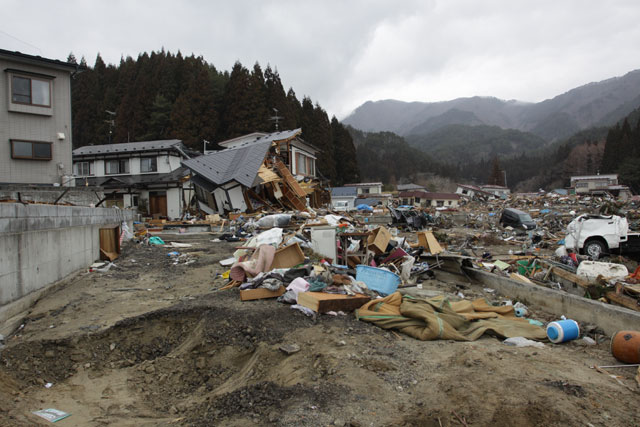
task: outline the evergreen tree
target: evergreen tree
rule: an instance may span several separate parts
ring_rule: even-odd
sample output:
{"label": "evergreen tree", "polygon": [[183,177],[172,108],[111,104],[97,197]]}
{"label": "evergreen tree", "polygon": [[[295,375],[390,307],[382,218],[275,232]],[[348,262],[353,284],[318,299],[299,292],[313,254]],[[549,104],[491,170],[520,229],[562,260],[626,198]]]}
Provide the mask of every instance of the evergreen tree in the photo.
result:
{"label": "evergreen tree", "polygon": [[265,95],[263,87],[260,87],[261,74],[256,74],[255,68],[253,76],[240,62],[236,62],[232,70],[223,98],[222,129],[222,139],[231,138],[258,131],[264,131],[269,129]]}
{"label": "evergreen tree", "polygon": [[202,70],[198,76],[193,80],[185,92],[180,95],[174,104],[171,116],[172,135],[176,138],[182,140],[185,145],[194,150],[201,150],[203,139],[214,142],[217,129],[218,121],[218,117],[214,105],[212,94],[212,87],[207,70]]}
{"label": "evergreen tree", "polygon": [[493,161],[491,173],[488,180],[488,185],[496,185],[503,186],[505,185],[504,174],[499,164],[498,158],[499,157],[495,156]]}
{"label": "evergreen tree", "polygon": [[70,63],[77,64],[77,60],[73,52],[70,52],[67,58],[67,62]]}
{"label": "evergreen tree", "polygon": [[359,172],[357,163],[356,150],[351,136],[341,123],[340,123],[334,115],[331,120],[331,131],[333,140],[334,152],[334,156],[336,168],[336,178],[333,184],[337,186],[347,183],[359,181]]}

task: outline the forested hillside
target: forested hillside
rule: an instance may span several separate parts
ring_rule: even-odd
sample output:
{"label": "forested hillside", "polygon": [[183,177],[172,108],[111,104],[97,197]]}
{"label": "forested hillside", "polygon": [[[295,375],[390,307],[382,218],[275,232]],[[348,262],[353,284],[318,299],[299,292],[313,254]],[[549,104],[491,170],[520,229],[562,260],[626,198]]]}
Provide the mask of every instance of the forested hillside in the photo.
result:
{"label": "forested hillside", "polygon": [[624,121],[611,128],[607,134],[605,147],[602,160],[601,168],[603,173],[619,173],[621,183],[629,186],[634,194],[640,194],[640,107],[624,119]]}
{"label": "forested hillside", "polygon": [[[258,131],[275,132],[274,115],[280,116],[279,129],[303,128],[302,138],[321,149],[317,165],[318,171],[335,185],[359,180],[359,175],[353,142],[350,135],[338,120],[329,118],[325,110],[306,96],[300,102],[292,88],[285,90],[277,71],[268,66],[263,70],[257,62],[250,71],[237,61],[230,73],[220,70],[200,57],[176,55],[163,51],[140,54],[137,59],[123,58],[118,65],[106,64],[98,54],[94,66],[75,76],[72,85],[73,147],[101,144],[172,138],[181,139],[190,149],[202,151],[203,140],[214,142]],[[75,62],[72,53],[68,61]]]}
{"label": "forested hillside", "polygon": [[476,126],[452,124],[440,128],[428,134],[420,135],[409,135],[405,138],[410,145],[428,153],[431,157],[443,163],[464,164],[476,162],[483,157],[504,156],[511,156],[515,154],[530,153],[545,146],[545,140],[533,134],[512,129],[503,129],[497,126],[476,125]]}

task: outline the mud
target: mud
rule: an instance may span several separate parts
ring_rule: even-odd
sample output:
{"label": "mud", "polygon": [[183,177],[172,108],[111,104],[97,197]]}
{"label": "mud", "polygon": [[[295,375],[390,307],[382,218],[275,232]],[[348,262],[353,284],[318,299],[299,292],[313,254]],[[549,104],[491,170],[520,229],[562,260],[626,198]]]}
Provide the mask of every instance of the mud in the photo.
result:
{"label": "mud", "polygon": [[[8,338],[0,354],[0,425],[25,426],[49,424],[31,414],[34,410],[53,407],[73,414],[57,424],[64,426],[139,425],[148,426],[271,425],[436,426],[475,425],[574,425],[631,426],[640,424],[637,401],[639,395],[633,370],[616,370],[617,379],[590,369],[592,365],[618,364],[609,353],[607,337],[592,334],[599,343],[591,347],[575,342],[538,349],[508,347],[492,336],[468,343],[446,341],[420,342],[356,320],[355,316],[319,316],[315,321],[273,300],[241,302],[237,290],[220,291],[222,267],[216,262],[233,252],[233,244],[209,242],[210,235],[188,238],[194,247],[177,251],[189,254],[194,263],[174,265],[169,248],[129,246],[110,272],[81,274],[43,298],[24,315],[23,326]],[[440,273],[435,281],[425,282],[425,290],[500,298],[478,286]],[[529,306],[533,316],[544,321],[558,316]],[[284,344],[297,344],[301,350],[289,356],[278,348]]]}

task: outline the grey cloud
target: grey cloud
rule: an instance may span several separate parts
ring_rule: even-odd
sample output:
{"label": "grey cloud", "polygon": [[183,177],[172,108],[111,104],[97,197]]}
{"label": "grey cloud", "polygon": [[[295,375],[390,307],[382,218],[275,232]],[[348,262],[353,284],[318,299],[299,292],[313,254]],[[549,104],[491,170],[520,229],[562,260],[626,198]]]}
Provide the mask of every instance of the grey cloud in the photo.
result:
{"label": "grey cloud", "polygon": [[[220,69],[228,71],[237,59],[250,68],[255,61],[278,68],[285,85],[294,87],[298,96],[308,95],[331,113],[342,117],[364,101],[387,98],[428,101],[450,99],[460,96],[491,95],[503,98],[536,101],[553,96],[579,85],[623,74],[640,66],[640,27],[636,23],[640,10],[640,3],[632,0],[586,2],[577,0],[522,2],[504,0],[372,1],[221,1],[117,1],[19,2],[0,0],[0,7],[7,17],[0,33],[0,47],[62,59],[71,51],[92,63],[99,51],[106,62],[117,63],[121,57],[161,49],[199,55]],[[10,37],[6,33],[38,47],[39,51]]]}

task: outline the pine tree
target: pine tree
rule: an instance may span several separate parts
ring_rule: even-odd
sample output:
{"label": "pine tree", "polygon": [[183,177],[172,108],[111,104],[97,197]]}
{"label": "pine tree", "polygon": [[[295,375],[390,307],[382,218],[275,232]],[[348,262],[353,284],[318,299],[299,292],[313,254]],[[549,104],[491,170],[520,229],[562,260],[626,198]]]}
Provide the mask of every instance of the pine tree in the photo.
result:
{"label": "pine tree", "polygon": [[494,185],[505,186],[504,174],[500,167],[497,155],[495,156],[493,161],[492,170],[488,180],[488,185]]}
{"label": "pine tree", "polygon": [[174,105],[171,114],[171,130],[173,137],[182,140],[185,145],[194,150],[201,150],[203,140],[213,141],[216,134],[218,122],[218,116],[213,102],[211,82],[207,71],[203,69],[191,83],[185,92],[179,96]]}
{"label": "pine tree", "polygon": [[341,123],[340,123],[334,115],[331,120],[331,129],[334,151],[334,156],[336,171],[336,177],[333,185],[341,185],[352,182],[358,182],[359,178],[359,173],[356,154],[356,150],[351,136]]}

